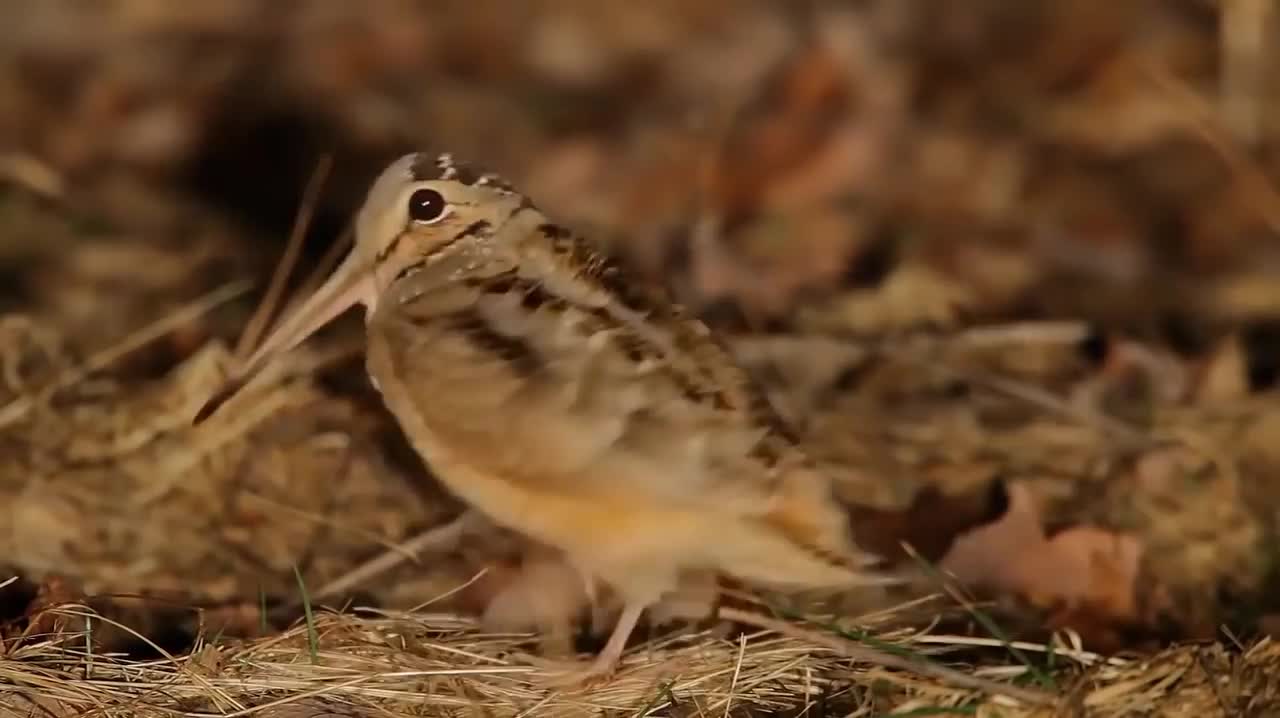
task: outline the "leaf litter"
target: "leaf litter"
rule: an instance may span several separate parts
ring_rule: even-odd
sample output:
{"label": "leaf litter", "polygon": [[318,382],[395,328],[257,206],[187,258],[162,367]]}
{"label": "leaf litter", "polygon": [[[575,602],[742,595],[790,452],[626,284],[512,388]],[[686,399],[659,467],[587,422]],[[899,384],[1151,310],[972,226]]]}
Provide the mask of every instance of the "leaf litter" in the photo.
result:
{"label": "leaf litter", "polygon": [[[362,9],[309,1],[279,12],[232,0],[180,12],[145,3],[95,8],[51,0],[1,30],[0,135],[14,148],[0,163],[0,516],[0,713],[157,715],[748,715],[1263,715],[1276,710],[1276,468],[1276,175],[1275,32],[1277,14],[1264,3],[1025,3],[809,2],[787,10],[766,2],[647,3],[603,12],[595,3],[469,3],[434,10],[392,1]],[[592,603],[550,552],[471,517],[440,490],[366,387],[354,321],[281,362],[206,426],[188,420],[225,374],[266,279],[310,172],[331,151],[336,159],[313,209],[317,234],[336,235],[372,172],[404,145],[448,148],[501,168],[556,215],[615,240],[721,330],[836,478],[864,540],[922,570],[909,588],[847,596],[764,596],[729,586],[719,604],[697,591],[672,604],[617,678],[589,693],[548,693],[537,679],[608,622],[609,595]],[[848,658],[848,641],[960,669],[975,682]],[[773,615],[775,632],[735,620]]]}

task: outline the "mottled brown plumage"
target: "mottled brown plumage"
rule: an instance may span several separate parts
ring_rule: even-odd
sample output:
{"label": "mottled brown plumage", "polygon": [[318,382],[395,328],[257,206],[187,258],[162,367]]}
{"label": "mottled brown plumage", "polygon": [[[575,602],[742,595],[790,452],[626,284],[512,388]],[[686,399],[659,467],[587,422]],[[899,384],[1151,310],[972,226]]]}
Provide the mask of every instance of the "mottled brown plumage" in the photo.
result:
{"label": "mottled brown plumage", "polygon": [[873,561],[853,544],[847,513],[834,499],[829,481],[813,467],[764,395],[702,322],[687,315],[662,288],[643,281],[587,239],[553,222],[503,180],[456,163],[449,157],[413,154],[394,162],[375,182],[357,219],[357,243],[351,255],[325,286],[264,343],[245,371],[294,345],[354,302],[366,305],[368,372],[413,446],[450,490],[497,522],[563,551],[586,578],[605,582],[621,595],[627,608],[591,673],[611,671],[641,611],[675,588],[681,573],[714,571],[776,587],[834,587],[883,582],[864,571]]}

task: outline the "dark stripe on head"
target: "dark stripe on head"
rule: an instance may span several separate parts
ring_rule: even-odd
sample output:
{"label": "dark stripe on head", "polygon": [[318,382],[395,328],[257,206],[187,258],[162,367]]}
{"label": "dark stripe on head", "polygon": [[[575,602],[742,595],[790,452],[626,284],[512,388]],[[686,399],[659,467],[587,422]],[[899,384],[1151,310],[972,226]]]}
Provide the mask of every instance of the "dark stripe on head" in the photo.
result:
{"label": "dark stripe on head", "polygon": [[396,282],[422,269],[426,264],[426,259],[420,259],[402,268],[391,281]]}
{"label": "dark stripe on head", "polygon": [[375,263],[381,263],[396,249],[404,235],[403,231],[392,240],[393,241],[375,255]]}
{"label": "dark stripe on head", "polygon": [[469,225],[454,237],[454,241],[469,237],[473,237],[490,236],[491,223],[486,220],[477,220]]}
{"label": "dark stripe on head", "polygon": [[[485,237],[490,236],[491,223],[486,220],[478,220],[470,224],[449,240],[433,248],[420,259],[408,265],[399,271],[393,281],[397,281],[419,270],[433,258],[441,254],[460,241],[470,237]],[[402,233],[382,252],[377,256],[377,261],[382,261],[395,247],[399,242]]]}

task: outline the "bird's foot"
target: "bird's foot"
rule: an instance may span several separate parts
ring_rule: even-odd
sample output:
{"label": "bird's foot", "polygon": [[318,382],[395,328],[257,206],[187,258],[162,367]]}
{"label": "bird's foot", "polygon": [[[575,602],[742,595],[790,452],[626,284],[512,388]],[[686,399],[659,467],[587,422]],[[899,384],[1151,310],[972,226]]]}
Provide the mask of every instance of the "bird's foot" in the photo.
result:
{"label": "bird's foot", "polygon": [[544,682],[550,687],[565,690],[585,690],[607,682],[615,676],[620,662],[620,657],[612,657],[602,654],[588,663],[579,663],[560,671],[556,671],[548,674]]}

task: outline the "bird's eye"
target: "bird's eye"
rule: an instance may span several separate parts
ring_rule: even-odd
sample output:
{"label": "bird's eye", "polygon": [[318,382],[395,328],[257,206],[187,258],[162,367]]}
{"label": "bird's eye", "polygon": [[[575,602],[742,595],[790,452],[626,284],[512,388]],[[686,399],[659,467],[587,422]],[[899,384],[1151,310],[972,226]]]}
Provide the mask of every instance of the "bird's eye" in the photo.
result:
{"label": "bird's eye", "polygon": [[409,215],[412,220],[419,223],[433,223],[443,218],[447,208],[445,200],[441,194],[433,189],[417,189],[409,198]]}

